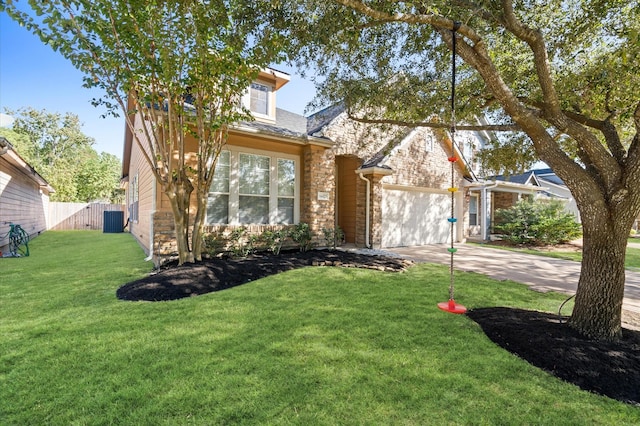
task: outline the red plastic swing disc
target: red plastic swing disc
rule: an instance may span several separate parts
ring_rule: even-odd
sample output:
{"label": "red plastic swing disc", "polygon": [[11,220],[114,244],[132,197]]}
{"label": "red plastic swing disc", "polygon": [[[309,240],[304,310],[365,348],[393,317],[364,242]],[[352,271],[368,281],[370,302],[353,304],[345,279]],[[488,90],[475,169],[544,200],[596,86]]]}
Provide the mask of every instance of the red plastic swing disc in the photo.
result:
{"label": "red plastic swing disc", "polygon": [[460,304],[458,304],[452,299],[451,298],[448,302],[444,302],[438,303],[438,308],[444,311],[456,314],[461,314],[466,313],[467,309],[466,307]]}

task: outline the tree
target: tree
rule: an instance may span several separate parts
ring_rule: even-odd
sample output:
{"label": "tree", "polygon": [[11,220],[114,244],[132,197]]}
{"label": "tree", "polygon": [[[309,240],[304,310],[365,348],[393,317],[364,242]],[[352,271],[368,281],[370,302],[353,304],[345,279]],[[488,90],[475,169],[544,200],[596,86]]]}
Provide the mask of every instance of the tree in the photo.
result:
{"label": "tree", "polygon": [[60,114],[32,108],[23,108],[15,111],[8,111],[15,119],[11,129],[5,129],[4,134],[20,155],[52,185],[56,192],[51,197],[52,201],[69,202],[87,202],[99,200],[108,200],[114,202],[121,198],[119,177],[121,168],[119,158],[107,153],[98,154],[93,148],[94,140],[82,132],[78,116],[72,113]]}
{"label": "tree", "polygon": [[[546,162],[571,190],[582,216],[584,242],[582,270],[570,325],[589,337],[613,340],[621,337],[621,311],[625,278],[624,264],[627,238],[640,209],[640,63],[635,58],[640,57],[640,5],[637,0],[535,0],[521,3],[511,0],[468,2],[464,0],[442,1],[374,1],[338,0],[331,2],[307,0],[293,6],[304,11],[296,17],[297,39],[293,53],[301,62],[314,63],[321,78],[319,103],[344,102],[352,117],[362,121],[447,127],[451,48],[455,36],[460,60],[457,87],[457,116],[460,129],[484,129],[508,131],[495,148],[492,164],[505,168],[519,166],[536,157]],[[491,125],[475,125],[477,115],[489,118]],[[424,123],[434,113],[442,118],[437,124]]]}
{"label": "tree", "polygon": [[[103,88],[105,96],[94,103],[104,105],[112,112],[124,112],[126,122],[162,190],[169,200],[173,213],[180,264],[201,259],[202,229],[206,212],[207,195],[218,155],[227,138],[228,126],[235,122],[252,119],[249,112],[238,107],[239,100],[261,69],[278,59],[281,36],[270,29],[269,21],[278,17],[279,10],[269,1],[220,0],[216,1],[186,0],[52,0],[28,2],[39,18],[35,19],[10,1],[3,6],[9,14],[70,60],[75,66],[86,74],[85,86]],[[187,145],[190,138],[195,138],[198,146],[195,156],[190,155]],[[134,117],[138,113],[148,123],[140,129],[135,128]],[[196,207],[191,228],[190,205],[194,190]]]}

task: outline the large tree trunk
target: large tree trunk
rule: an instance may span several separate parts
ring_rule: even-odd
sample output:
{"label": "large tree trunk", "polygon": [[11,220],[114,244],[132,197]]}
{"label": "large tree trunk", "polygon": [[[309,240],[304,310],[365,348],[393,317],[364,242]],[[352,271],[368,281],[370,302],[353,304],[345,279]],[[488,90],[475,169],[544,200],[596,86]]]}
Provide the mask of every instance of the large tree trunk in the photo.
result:
{"label": "large tree trunk", "polygon": [[625,280],[625,260],[627,240],[629,233],[629,229],[616,223],[614,219],[600,216],[599,223],[583,223],[583,255],[580,275],[573,312],[569,324],[581,333],[591,338],[609,340],[615,340],[621,337],[621,319]]}

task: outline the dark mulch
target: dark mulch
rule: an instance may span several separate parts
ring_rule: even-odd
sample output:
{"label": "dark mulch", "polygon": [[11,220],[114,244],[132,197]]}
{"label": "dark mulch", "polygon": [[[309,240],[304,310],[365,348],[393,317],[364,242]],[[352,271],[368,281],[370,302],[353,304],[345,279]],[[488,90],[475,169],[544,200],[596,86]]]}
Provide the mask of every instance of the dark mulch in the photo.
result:
{"label": "dark mulch", "polygon": [[466,314],[479,324],[487,336],[498,345],[534,365],[561,379],[574,384],[582,389],[635,405],[640,405],[640,331],[623,329],[623,339],[618,342],[606,342],[587,339],[568,326],[566,322],[568,318],[553,314],[503,307],[472,309]]}
{"label": "dark mulch", "polygon": [[384,256],[373,256],[339,250],[312,250],[307,252],[285,251],[278,255],[268,253],[252,255],[246,258],[234,258],[228,257],[207,259],[197,263],[179,266],[175,263],[166,264],[159,270],[140,280],[126,284],[117,290],[117,297],[122,300],[141,301],[165,301],[200,295],[230,288],[271,275],[306,266],[335,266],[365,268],[383,271],[401,271],[413,263],[404,259]]}
{"label": "dark mulch", "polygon": [[[604,395],[628,403],[640,406],[640,332],[625,329],[622,340],[614,343],[589,340],[581,336],[566,324],[566,318],[561,322],[557,315],[511,308],[493,307],[470,310],[467,315],[481,326],[487,336],[498,345],[540,368],[561,379],[574,384],[585,390]],[[169,264],[140,280],[126,284],[118,289],[117,298],[124,300],[167,301],[204,294],[229,288],[285,271],[306,266],[319,265],[366,268],[389,271],[402,271],[412,263],[403,259],[381,256],[372,256],[343,251],[314,250],[305,253],[290,252],[277,256],[266,254],[240,259],[229,258],[211,259],[199,263],[180,266]]]}

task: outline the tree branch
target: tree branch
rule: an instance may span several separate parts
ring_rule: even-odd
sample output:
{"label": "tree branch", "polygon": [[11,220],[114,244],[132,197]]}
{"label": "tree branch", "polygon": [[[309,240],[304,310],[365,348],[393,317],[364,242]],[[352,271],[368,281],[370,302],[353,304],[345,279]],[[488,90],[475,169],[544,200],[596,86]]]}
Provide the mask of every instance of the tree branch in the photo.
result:
{"label": "tree branch", "polygon": [[[607,191],[611,191],[620,181],[621,171],[618,161],[606,151],[604,147],[592,133],[588,131],[581,125],[572,120],[562,111],[553,80],[546,47],[542,33],[525,25],[516,16],[513,9],[512,0],[501,0],[503,10],[505,18],[506,28],[519,39],[527,43],[533,53],[536,72],[543,95],[543,102],[544,106],[542,109],[545,119],[560,130],[567,133],[579,142],[595,167],[602,175]],[[612,154],[620,153],[613,142]]]}
{"label": "tree branch", "polygon": [[[372,124],[386,124],[407,127],[424,127],[438,129],[448,129],[452,126],[446,123],[430,122],[423,121],[419,122],[390,119],[374,119],[356,116],[349,111],[347,111],[348,118],[359,123]],[[501,132],[514,131],[521,131],[522,129],[515,124],[496,125],[492,125],[456,125],[456,130],[461,131],[497,131]]]}

